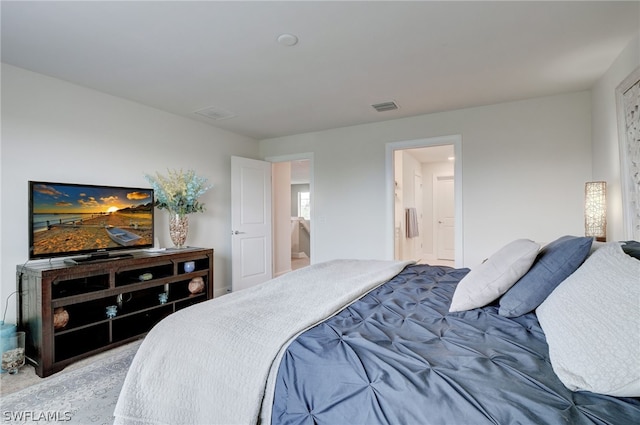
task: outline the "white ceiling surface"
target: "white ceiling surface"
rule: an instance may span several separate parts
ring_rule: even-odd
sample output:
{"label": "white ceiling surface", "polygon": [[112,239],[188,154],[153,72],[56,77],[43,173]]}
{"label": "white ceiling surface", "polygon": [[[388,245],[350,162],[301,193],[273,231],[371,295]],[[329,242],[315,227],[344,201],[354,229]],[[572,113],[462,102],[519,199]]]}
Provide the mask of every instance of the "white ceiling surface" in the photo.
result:
{"label": "white ceiling surface", "polygon": [[[64,2],[1,1],[1,53],[3,62],[208,123],[220,128],[259,139],[282,136],[573,91],[590,89],[640,28],[640,2],[562,2],[434,2],[362,2],[263,2],[166,1]],[[217,121],[199,116],[193,112],[211,106],[235,116]],[[300,39],[297,45],[288,48],[275,41],[281,33],[292,33]],[[400,110],[379,113],[370,105],[392,100],[399,104]]]}

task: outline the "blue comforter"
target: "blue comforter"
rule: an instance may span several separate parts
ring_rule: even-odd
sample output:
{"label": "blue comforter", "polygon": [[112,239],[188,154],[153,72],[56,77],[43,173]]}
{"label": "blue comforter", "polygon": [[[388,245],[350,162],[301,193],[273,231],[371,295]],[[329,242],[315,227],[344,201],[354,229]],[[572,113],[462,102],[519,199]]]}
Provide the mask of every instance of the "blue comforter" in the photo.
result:
{"label": "blue comforter", "polygon": [[544,334],[534,313],[514,319],[499,316],[497,306],[491,306],[466,312],[448,313],[450,301],[457,283],[469,270],[418,265],[407,268],[389,282],[376,289],[335,316],[301,334],[287,349],[278,371],[272,417],[272,424],[447,424],[625,424],[640,423],[640,400],[624,399],[584,392],[570,392],[553,373]]}

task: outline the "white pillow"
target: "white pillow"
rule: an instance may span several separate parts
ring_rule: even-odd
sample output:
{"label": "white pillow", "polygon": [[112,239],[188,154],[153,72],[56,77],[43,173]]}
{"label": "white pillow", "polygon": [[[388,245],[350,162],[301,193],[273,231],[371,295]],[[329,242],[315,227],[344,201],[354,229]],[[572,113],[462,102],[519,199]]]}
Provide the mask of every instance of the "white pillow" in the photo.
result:
{"label": "white pillow", "polygon": [[610,243],[595,251],[577,270],[560,284],[536,310],[540,324],[547,337],[551,364],[556,374],[566,387],[574,391],[585,391],[623,397],[640,397],[640,262],[624,253],[618,243]]}
{"label": "white pillow", "polygon": [[468,310],[484,306],[500,297],[524,275],[532,265],[540,249],[540,245],[528,239],[518,239],[508,244],[492,255],[485,262],[474,268],[459,282],[454,293],[449,311],[452,312]]}

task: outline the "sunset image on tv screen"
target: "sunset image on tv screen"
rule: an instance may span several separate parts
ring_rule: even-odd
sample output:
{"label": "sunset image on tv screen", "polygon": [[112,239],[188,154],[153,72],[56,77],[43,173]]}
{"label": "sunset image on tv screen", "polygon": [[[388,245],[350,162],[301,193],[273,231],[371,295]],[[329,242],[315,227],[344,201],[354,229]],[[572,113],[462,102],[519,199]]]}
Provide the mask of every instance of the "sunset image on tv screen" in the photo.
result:
{"label": "sunset image on tv screen", "polygon": [[51,254],[83,252],[103,249],[146,246],[153,245],[153,189],[134,189],[110,187],[41,183],[33,183],[31,187],[32,207],[31,219],[33,244],[33,256],[42,256]]}

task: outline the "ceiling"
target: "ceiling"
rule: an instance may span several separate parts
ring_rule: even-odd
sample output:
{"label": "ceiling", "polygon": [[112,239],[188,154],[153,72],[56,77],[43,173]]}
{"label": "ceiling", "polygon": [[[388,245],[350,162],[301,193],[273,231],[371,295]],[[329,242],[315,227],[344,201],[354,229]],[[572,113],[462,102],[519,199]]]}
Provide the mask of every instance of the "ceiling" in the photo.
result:
{"label": "ceiling", "polygon": [[[259,2],[171,1],[55,2],[1,1],[1,53],[3,62],[216,126],[254,139],[263,139],[567,92],[589,89],[640,29],[640,2],[533,2],[339,1]],[[396,111],[378,112],[370,105],[394,100],[400,107]],[[289,47],[276,41],[283,32],[297,36],[298,43]],[[210,107],[216,120],[193,113]]]}

